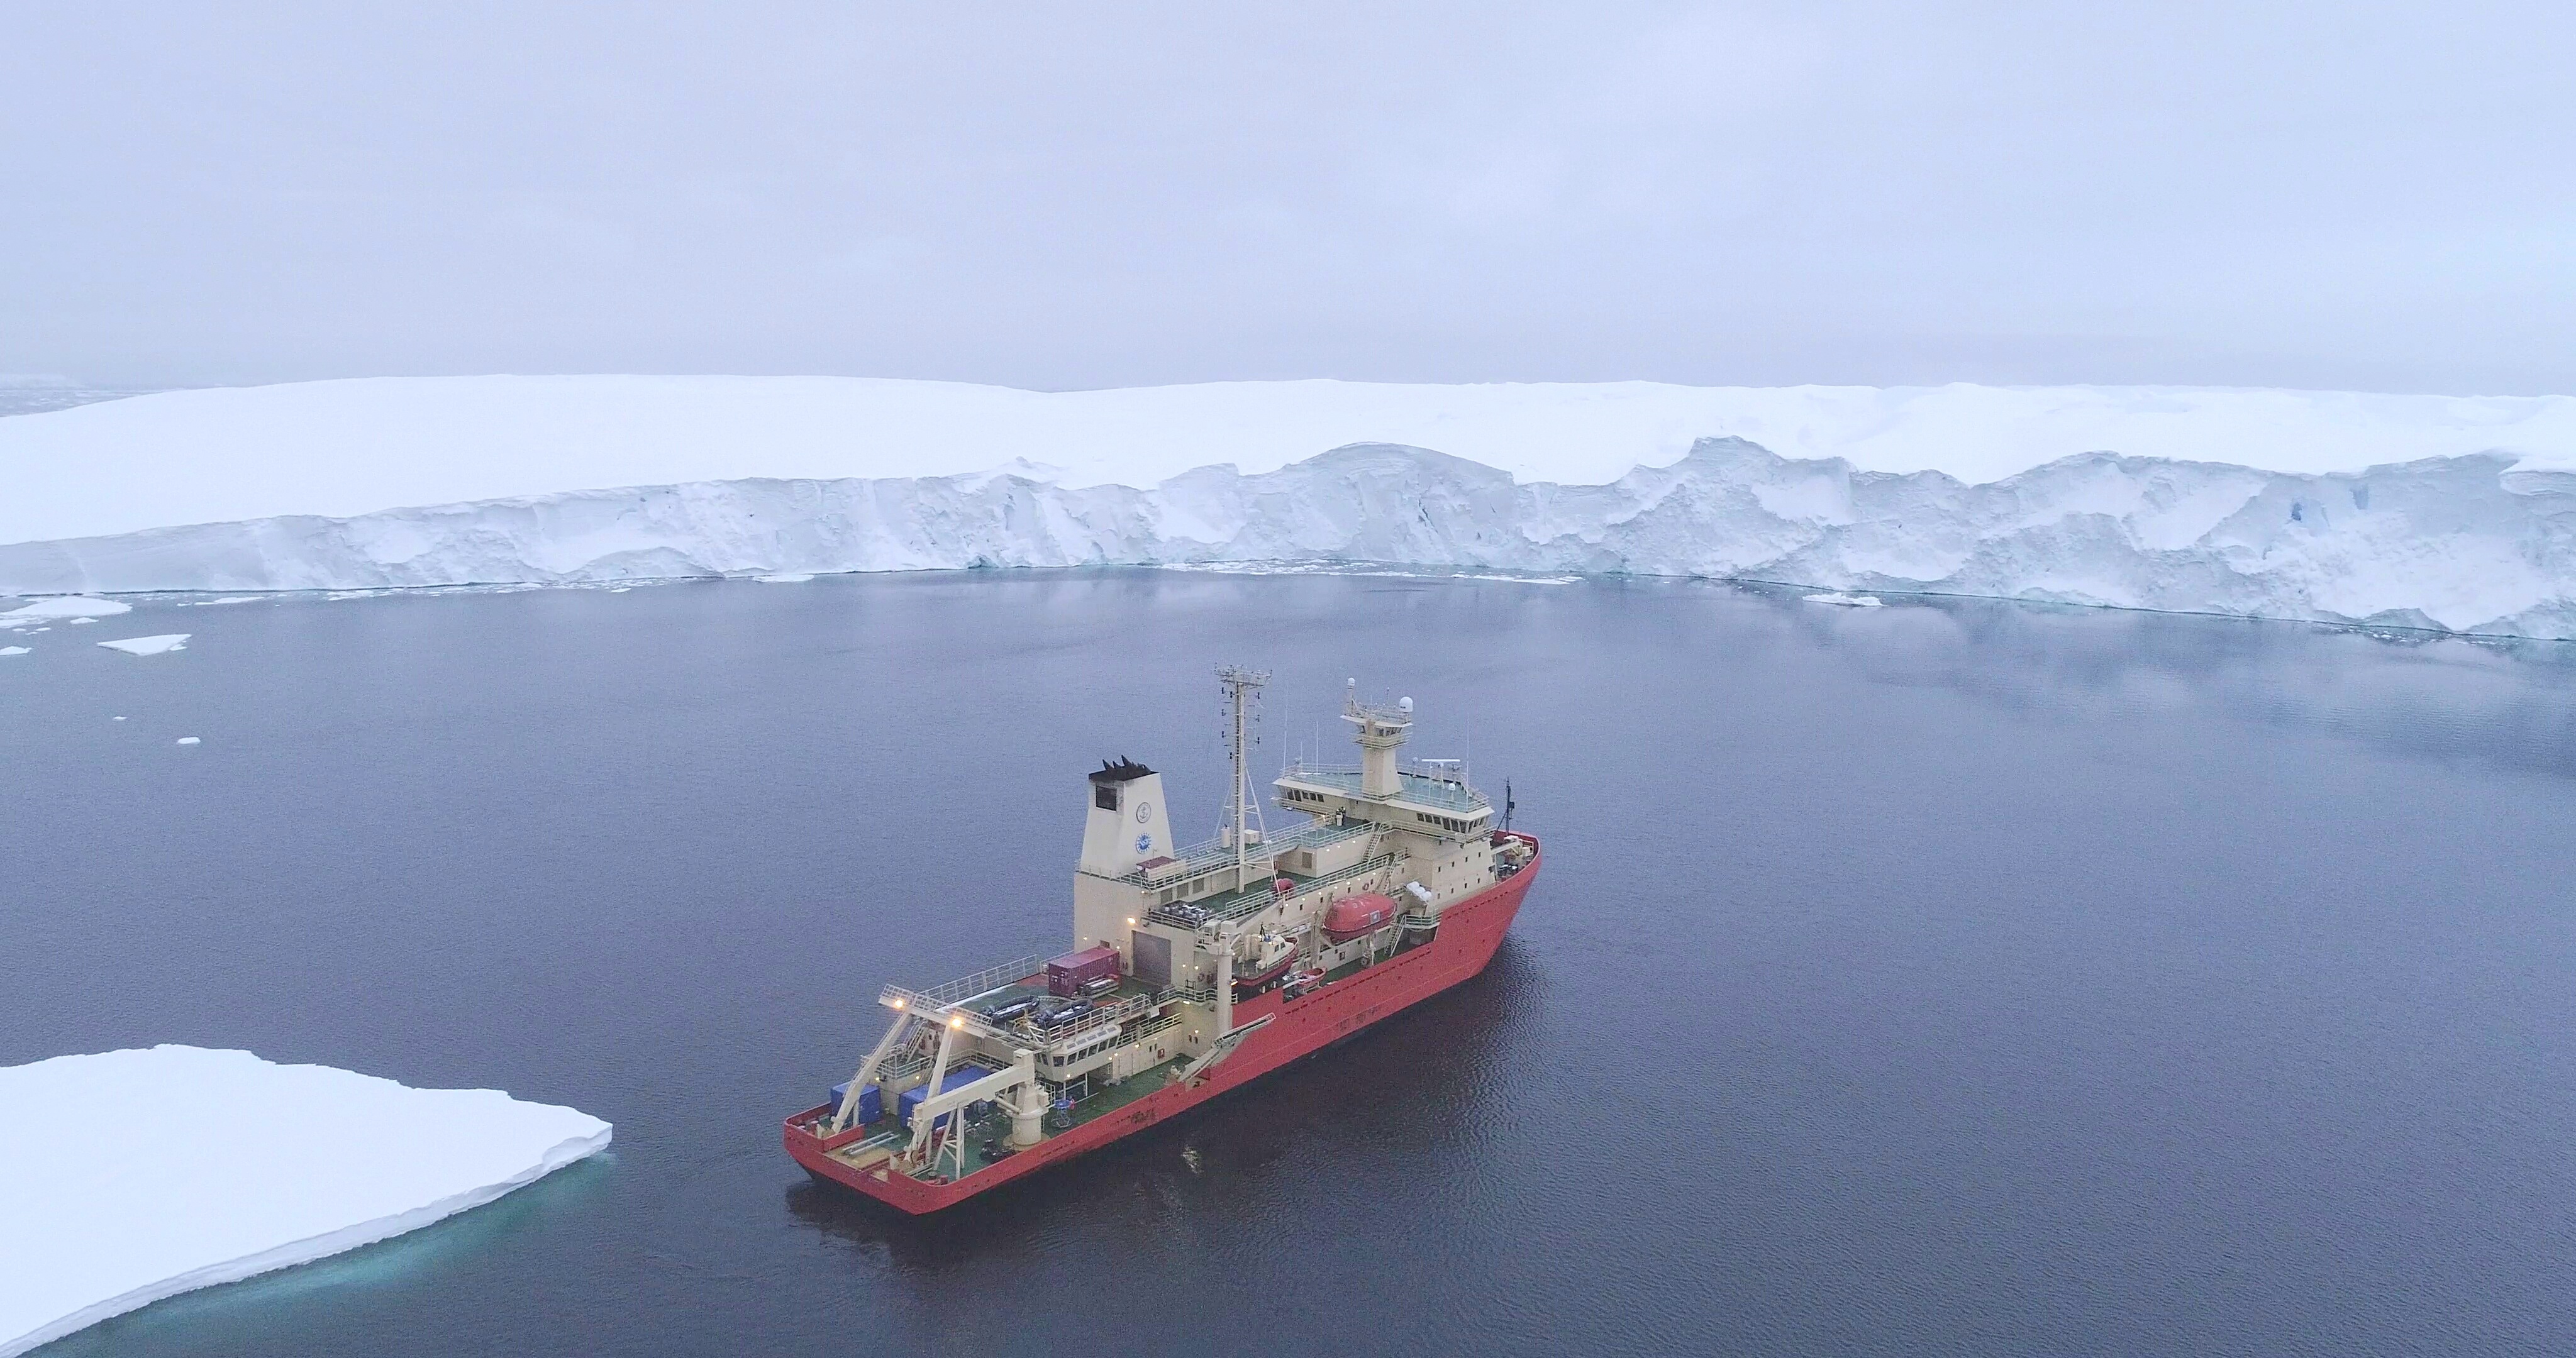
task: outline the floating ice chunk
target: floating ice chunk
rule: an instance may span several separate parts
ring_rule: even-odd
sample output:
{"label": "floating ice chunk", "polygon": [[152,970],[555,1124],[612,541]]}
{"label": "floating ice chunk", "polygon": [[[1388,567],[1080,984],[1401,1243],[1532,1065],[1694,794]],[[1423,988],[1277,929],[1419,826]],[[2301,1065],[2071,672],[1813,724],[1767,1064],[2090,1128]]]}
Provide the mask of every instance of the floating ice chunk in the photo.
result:
{"label": "floating ice chunk", "polygon": [[207,600],[196,601],[192,606],[215,606],[230,605],[258,601],[259,596],[228,596]]}
{"label": "floating ice chunk", "polygon": [[29,647],[11,645],[13,646],[0,647],[0,656],[18,655],[30,653]]}
{"label": "floating ice chunk", "polygon": [[1805,601],[1852,608],[1870,608],[1882,606],[1882,601],[1873,595],[1855,595],[1836,592],[1803,595]]}
{"label": "floating ice chunk", "polygon": [[0,625],[46,620],[83,619],[120,615],[131,611],[131,605],[116,601],[77,596],[39,599],[13,610],[0,614]]}
{"label": "floating ice chunk", "polygon": [[100,646],[139,656],[149,656],[186,648],[184,644],[192,634],[160,634],[95,643]]}
{"label": "floating ice chunk", "polygon": [[755,577],[762,583],[802,583],[811,581],[816,577],[811,573],[780,573]]}
{"label": "floating ice chunk", "polygon": [[200,737],[187,736],[176,739],[175,743],[179,745],[196,745],[201,743]]}
{"label": "floating ice chunk", "polygon": [[328,1066],[271,1064],[250,1052],[168,1046],[66,1057],[0,1069],[0,1260],[0,1358],[7,1358],[163,1297],[310,1261],[413,1230],[499,1197],[609,1145],[611,1125],[568,1107],[522,1102],[492,1090],[422,1090]]}
{"label": "floating ice chunk", "polygon": [[76,617],[68,620],[68,625],[87,625],[96,623],[99,619],[92,617]]}

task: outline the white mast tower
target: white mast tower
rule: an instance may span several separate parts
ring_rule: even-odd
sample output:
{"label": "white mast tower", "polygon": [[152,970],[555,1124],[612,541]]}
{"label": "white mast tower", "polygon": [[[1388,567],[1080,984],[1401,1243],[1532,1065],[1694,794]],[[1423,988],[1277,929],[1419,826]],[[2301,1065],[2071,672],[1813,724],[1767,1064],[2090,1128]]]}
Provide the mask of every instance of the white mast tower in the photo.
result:
{"label": "white mast tower", "polygon": [[1266,840],[1266,825],[1261,824],[1260,800],[1251,788],[1252,769],[1249,758],[1250,726],[1255,717],[1259,691],[1270,679],[1270,673],[1227,664],[1216,671],[1227,700],[1232,779],[1227,808],[1227,823],[1220,832],[1235,850],[1235,883],[1237,890],[1247,885],[1250,837],[1255,834]]}

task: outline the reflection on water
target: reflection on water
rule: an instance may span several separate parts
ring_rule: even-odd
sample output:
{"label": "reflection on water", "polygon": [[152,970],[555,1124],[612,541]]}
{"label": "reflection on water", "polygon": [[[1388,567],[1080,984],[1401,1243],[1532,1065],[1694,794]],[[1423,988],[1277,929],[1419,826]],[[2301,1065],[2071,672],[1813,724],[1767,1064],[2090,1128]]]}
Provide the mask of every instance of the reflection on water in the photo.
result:
{"label": "reflection on water", "polygon": [[1952,599],[1889,598],[1896,607],[1866,618],[1812,607],[1784,609],[1815,643],[1840,652],[1878,683],[1942,685],[2024,712],[2060,711],[2090,720],[2153,720],[2158,713],[2199,708],[2245,721],[2322,731],[2416,757],[2472,760],[2503,768],[2563,775],[2576,770],[2576,646],[2564,642],[2443,637],[2432,634]]}

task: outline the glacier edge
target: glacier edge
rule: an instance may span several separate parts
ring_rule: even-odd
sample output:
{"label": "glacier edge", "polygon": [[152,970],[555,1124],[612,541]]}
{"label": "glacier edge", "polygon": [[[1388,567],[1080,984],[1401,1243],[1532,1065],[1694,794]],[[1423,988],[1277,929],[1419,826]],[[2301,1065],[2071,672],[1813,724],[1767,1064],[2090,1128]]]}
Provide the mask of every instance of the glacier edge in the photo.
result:
{"label": "glacier edge", "polygon": [[1861,471],[1842,458],[1788,459],[1741,438],[1701,438],[1678,463],[1634,469],[1604,486],[1519,481],[1491,466],[1404,444],[1350,444],[1262,474],[1202,466],[1149,487],[1064,485],[1007,472],[915,477],[725,480],[557,493],[332,517],[288,516],[0,546],[0,591],[18,594],[340,589],[930,569],[1298,562],[1757,579],[1846,590],[1959,595],[2576,639],[2576,476],[2535,473],[2508,451],[2430,458],[2349,472],[2299,473],[2104,452],[2068,456],[1986,484],[1968,484],[1939,471]]}

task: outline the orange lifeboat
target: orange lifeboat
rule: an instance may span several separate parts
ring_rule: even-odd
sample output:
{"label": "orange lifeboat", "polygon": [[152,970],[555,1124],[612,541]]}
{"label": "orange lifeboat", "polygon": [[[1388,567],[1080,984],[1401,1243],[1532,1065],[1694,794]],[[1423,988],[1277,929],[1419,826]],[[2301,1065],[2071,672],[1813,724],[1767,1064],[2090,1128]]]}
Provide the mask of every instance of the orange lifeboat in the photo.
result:
{"label": "orange lifeboat", "polygon": [[1360,893],[1335,901],[1328,909],[1323,926],[1326,937],[1335,944],[1346,942],[1385,927],[1395,916],[1396,904],[1389,896],[1373,893]]}

